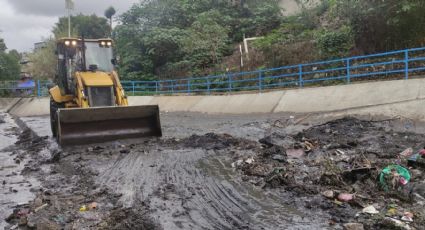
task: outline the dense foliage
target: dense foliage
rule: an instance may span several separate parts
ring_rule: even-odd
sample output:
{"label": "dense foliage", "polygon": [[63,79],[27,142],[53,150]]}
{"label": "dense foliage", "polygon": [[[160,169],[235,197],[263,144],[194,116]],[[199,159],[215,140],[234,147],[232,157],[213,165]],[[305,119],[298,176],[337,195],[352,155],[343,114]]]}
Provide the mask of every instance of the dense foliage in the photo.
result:
{"label": "dense foliage", "polygon": [[20,67],[19,60],[20,62],[20,57],[19,53],[15,50],[12,50],[8,52],[6,52],[7,48],[6,44],[5,44],[3,39],[0,38],[0,81],[9,80],[15,80],[19,79],[20,71]]}
{"label": "dense foliage", "polygon": [[[102,17],[99,17],[95,15],[84,15],[80,14],[75,16],[71,16],[71,36],[75,37],[79,37],[83,36],[86,38],[100,38],[109,37],[109,33],[110,29],[107,19]],[[56,38],[68,37],[68,17],[61,17],[54,27],[52,31]]]}
{"label": "dense foliage", "polygon": [[218,0],[183,0],[179,1],[169,0],[154,0],[144,3],[136,4],[127,12],[122,15],[120,19],[122,24],[115,29],[115,36],[117,43],[117,49],[121,59],[121,75],[128,79],[153,79],[158,77],[166,78],[190,75],[201,75],[220,70],[220,64],[225,56],[232,54],[234,50],[234,44],[242,41],[244,35],[248,37],[262,35],[281,24],[281,11],[276,0],[250,0],[240,1]]}
{"label": "dense foliage", "polygon": [[57,58],[55,54],[56,46],[55,39],[51,38],[44,41],[46,43],[45,47],[39,49],[32,53],[28,55],[28,57],[30,64],[28,68],[28,72],[30,72],[34,78],[39,79],[45,80],[49,79],[53,79],[56,73]]}

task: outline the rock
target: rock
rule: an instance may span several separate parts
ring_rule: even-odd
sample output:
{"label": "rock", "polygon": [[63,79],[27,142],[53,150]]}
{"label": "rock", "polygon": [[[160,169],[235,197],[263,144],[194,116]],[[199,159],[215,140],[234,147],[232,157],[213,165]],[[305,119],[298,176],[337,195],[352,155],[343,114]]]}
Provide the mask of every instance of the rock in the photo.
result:
{"label": "rock", "polygon": [[243,162],[243,161],[244,160],[240,159],[236,161],[231,164],[232,167],[234,168],[241,165]]}
{"label": "rock", "polygon": [[43,203],[42,199],[38,197],[34,200],[34,204],[35,208],[40,207]]}
{"label": "rock", "polygon": [[343,225],[344,229],[345,230],[364,230],[364,228],[363,224],[359,223],[347,223]]}
{"label": "rock", "polygon": [[19,224],[17,225],[22,226],[26,226],[28,222],[27,217],[25,216],[21,217],[19,220]]}
{"label": "rock", "polygon": [[377,214],[380,212],[376,210],[374,206],[371,205],[366,207],[361,211],[364,213],[373,214]]}
{"label": "rock", "polygon": [[276,154],[272,156],[272,159],[280,162],[286,162],[286,160],[284,156],[279,154]]}
{"label": "rock", "polygon": [[323,191],[321,194],[325,197],[330,199],[334,198],[335,194],[335,192],[331,190],[325,190],[327,191]]}
{"label": "rock", "polygon": [[401,229],[408,230],[412,229],[408,224],[404,223],[401,221],[390,217],[386,217],[382,222],[381,225],[385,226],[384,227],[384,229]]}
{"label": "rock", "polygon": [[57,162],[59,161],[61,157],[61,153],[63,152],[59,151],[54,151],[53,153],[52,151],[51,157],[49,161],[52,163]]}
{"label": "rock", "polygon": [[402,218],[400,219],[406,222],[413,222],[413,215],[414,217],[413,213],[409,212],[405,212]]}
{"label": "rock", "polygon": [[4,185],[6,185],[6,181],[4,179],[2,183]]}
{"label": "rock", "polygon": [[49,220],[45,218],[40,219],[42,220],[37,221],[36,228],[36,229],[51,230],[59,230],[62,228],[59,225],[54,222]]}
{"label": "rock", "polygon": [[413,188],[412,189],[412,193],[414,193],[420,195],[421,197],[425,197],[425,181],[423,181],[423,182],[415,184]]}
{"label": "rock", "polygon": [[305,156],[305,153],[303,149],[288,149],[287,148],[286,153],[289,158],[301,158]]}
{"label": "rock", "polygon": [[252,164],[254,161],[254,159],[255,158],[251,157],[247,159],[246,158],[245,163],[250,164]]}

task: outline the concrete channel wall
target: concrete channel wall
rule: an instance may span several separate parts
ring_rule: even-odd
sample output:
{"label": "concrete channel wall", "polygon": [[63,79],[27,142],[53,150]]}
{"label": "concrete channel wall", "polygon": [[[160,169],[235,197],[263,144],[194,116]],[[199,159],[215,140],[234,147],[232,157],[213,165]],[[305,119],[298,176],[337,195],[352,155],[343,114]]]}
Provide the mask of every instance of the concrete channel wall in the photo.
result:
{"label": "concrete channel wall", "polygon": [[[413,119],[424,119],[425,109],[425,79],[414,79],[408,80],[384,81],[325,87],[296,89],[259,93],[227,95],[183,96],[141,96],[129,97],[129,105],[146,105],[159,104],[161,112],[196,112],[216,114],[237,114],[286,112],[297,113],[347,113],[395,116],[402,116],[407,115]],[[8,108],[8,112],[17,116],[34,116],[47,115],[49,111],[49,98],[26,98],[22,99],[1,99],[0,108]]]}

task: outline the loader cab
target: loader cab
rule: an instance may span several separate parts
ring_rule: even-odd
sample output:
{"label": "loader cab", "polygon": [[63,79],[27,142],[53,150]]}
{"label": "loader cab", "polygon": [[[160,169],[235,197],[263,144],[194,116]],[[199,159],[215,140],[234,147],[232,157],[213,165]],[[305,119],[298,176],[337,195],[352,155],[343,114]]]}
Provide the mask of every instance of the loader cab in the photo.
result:
{"label": "loader cab", "polygon": [[95,72],[99,71],[109,73],[114,70],[114,60],[112,44],[112,39],[89,39],[67,38],[62,38],[57,41],[57,60],[58,60],[56,81],[59,86],[63,90],[62,94],[75,94],[75,88],[74,75],[76,71],[81,72]]}

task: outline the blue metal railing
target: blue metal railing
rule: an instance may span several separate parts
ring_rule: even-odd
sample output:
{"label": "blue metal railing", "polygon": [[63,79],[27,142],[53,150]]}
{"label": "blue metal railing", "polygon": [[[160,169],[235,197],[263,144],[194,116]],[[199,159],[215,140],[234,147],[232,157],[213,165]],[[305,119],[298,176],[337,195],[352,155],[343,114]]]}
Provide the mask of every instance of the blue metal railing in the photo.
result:
{"label": "blue metal railing", "polygon": [[247,72],[233,73],[228,73],[220,75],[170,80],[148,81],[122,81],[123,86],[129,95],[182,94],[200,94],[223,93],[254,90],[260,91],[281,88],[328,85],[337,84],[349,84],[355,81],[374,80],[407,79],[411,77],[425,75],[425,47],[367,55],[350,57],[281,67]]}
{"label": "blue metal railing", "polygon": [[[285,88],[312,86],[318,86],[338,84],[349,84],[356,81],[379,80],[408,79],[414,77],[425,76],[425,47],[367,55],[350,57],[331,60],[265,69],[247,72],[229,73],[214,76],[196,77],[181,79],[150,81],[122,81],[123,86],[128,95],[152,95],[161,94],[165,95],[178,94],[203,94],[226,93],[255,90],[260,91]],[[45,81],[37,81],[36,86],[27,90],[33,93],[34,96],[47,96],[47,85],[51,82]],[[0,82],[0,92],[20,90],[16,82]]]}

